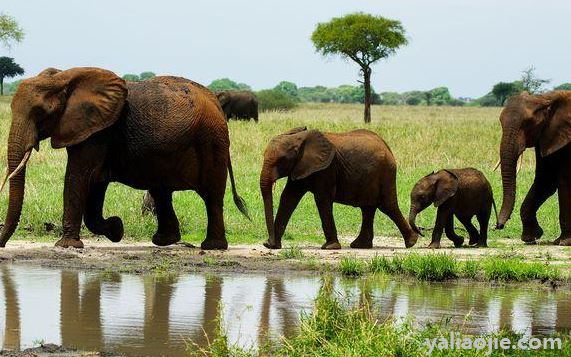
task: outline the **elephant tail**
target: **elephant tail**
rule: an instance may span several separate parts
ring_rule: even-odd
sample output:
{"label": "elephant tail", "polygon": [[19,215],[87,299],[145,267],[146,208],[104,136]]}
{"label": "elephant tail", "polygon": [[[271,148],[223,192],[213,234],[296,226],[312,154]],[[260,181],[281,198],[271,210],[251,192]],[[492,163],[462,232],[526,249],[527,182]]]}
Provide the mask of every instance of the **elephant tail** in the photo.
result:
{"label": "elephant tail", "polygon": [[496,206],[495,200],[492,196],[492,203],[495,214],[496,220],[496,224],[498,221],[498,214]]}
{"label": "elephant tail", "polygon": [[233,172],[232,165],[230,157],[229,156],[228,163],[228,170],[230,178],[232,193],[234,202],[237,207],[242,214],[251,221],[252,220],[249,214],[248,209],[246,203],[243,199],[237,192]]}

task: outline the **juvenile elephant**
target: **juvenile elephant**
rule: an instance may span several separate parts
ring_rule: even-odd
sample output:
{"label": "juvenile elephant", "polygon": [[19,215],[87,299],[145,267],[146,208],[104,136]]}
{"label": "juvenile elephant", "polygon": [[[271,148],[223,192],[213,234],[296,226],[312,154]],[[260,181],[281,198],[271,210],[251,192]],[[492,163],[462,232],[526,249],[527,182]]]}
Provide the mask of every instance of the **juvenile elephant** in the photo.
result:
{"label": "juvenile elephant", "polygon": [[[367,130],[359,130],[343,133],[324,133],[303,127],[293,129],[272,139],[265,150],[263,165],[260,176],[260,186],[264,204],[266,223],[269,239],[263,244],[268,248],[281,248],[281,239],[290,218],[299,201],[306,192],[313,193],[321,220],[326,240],[321,249],[340,249],[333,214],[333,202],[361,208],[362,216],[361,232],[351,244],[351,248],[371,248],[373,244],[373,222],[376,209],[380,209],[384,213],[396,224],[404,238],[406,247],[412,247],[416,242],[418,237],[403,216],[398,205],[396,185],[396,165],[394,157],[386,143],[376,134]],[[281,197],[276,217],[274,223],[272,187],[277,179],[288,176],[288,180]]]}
{"label": "juvenile elephant", "polygon": [[192,189],[196,191],[206,203],[208,222],[206,238],[202,243],[202,249],[227,249],[223,218],[223,202],[227,176],[229,172],[235,202],[243,213],[248,215],[243,202],[236,192],[229,152],[228,127],[214,94],[201,85],[181,77],[156,77],[147,81],[126,83],[111,71],[95,68],[75,68],[64,71],[50,69],[22,82],[12,101],[12,121],[8,142],[9,204],[4,226],[0,234],[0,246],[4,246],[16,229],[22,209],[26,164],[33,148],[38,149],[40,140],[51,138],[52,148],[66,148],[68,155],[64,187],[63,236],[55,245],[63,247],[84,247],[79,236],[82,218],[90,231],[118,242],[123,237],[123,224],[119,217],[102,218],[105,192],[110,182],[119,182],[138,189],[149,189],[156,203],[158,226],[152,242],[162,247],[180,241],[179,223],[172,206],[172,191]]}
{"label": "juvenile elephant", "polygon": [[[491,185],[481,172],[472,168],[443,170],[428,175],[419,180],[412,189],[409,221],[412,227],[416,232],[421,233],[415,223],[416,216],[431,204],[438,208],[435,226],[432,235],[432,241],[428,247],[436,249],[440,248],[440,241],[444,229],[448,238],[454,243],[455,247],[461,247],[465,240],[454,232],[454,217],[455,215],[466,228],[470,236],[469,245],[487,247],[487,234],[492,205],[495,207]],[[480,228],[479,233],[470,220],[476,215]]]}
{"label": "juvenile elephant", "polygon": [[258,122],[258,100],[254,93],[247,91],[224,91],[217,93],[217,97],[223,110],[227,120],[232,118],[249,120],[249,119],[253,118],[255,122]]}
{"label": "juvenile elephant", "polygon": [[520,212],[523,228],[521,239],[525,242],[532,243],[542,237],[543,231],[537,220],[537,211],[545,201],[557,191],[559,199],[559,218],[561,234],[553,243],[561,245],[571,245],[571,91],[556,91],[540,95],[531,95],[524,93],[510,99],[500,115],[500,120],[503,133],[500,146],[500,153],[503,190],[503,200],[498,221],[498,229],[503,228],[514,208],[516,189],[516,161],[526,148],[534,147],[536,159],[535,179],[522,204]]}

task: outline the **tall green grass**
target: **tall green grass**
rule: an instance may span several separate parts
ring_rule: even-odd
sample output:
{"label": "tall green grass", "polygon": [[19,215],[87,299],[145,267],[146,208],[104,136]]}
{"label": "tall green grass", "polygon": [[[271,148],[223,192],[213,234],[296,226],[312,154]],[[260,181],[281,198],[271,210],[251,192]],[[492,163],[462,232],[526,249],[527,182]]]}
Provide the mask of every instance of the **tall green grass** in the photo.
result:
{"label": "tall green grass", "polygon": [[[376,317],[374,308],[365,300],[358,305],[349,305],[341,301],[336,294],[330,280],[326,279],[316,299],[313,312],[302,314],[300,327],[297,335],[288,338],[282,337],[278,342],[260,346],[258,350],[241,348],[236,346],[228,346],[228,341],[223,331],[205,348],[200,348],[200,354],[206,356],[337,356],[341,357],[352,356],[425,356],[429,350],[425,340],[448,336],[453,332],[456,338],[470,337],[474,339],[478,337],[491,338],[508,338],[514,346],[523,335],[502,331],[480,336],[468,336],[461,333],[461,326],[454,326],[446,322],[432,323],[422,327],[415,326],[414,321],[410,319],[396,325],[393,319],[380,320]],[[532,356],[571,356],[571,346],[568,333],[556,336],[562,339],[562,350],[536,350],[532,351],[495,349],[493,356],[507,355]],[[488,350],[439,350],[435,348],[432,356],[485,356]],[[190,350],[190,355],[197,355],[197,350]]]}
{"label": "tall green grass", "polygon": [[[259,189],[259,173],[266,144],[274,136],[296,126],[304,126],[325,131],[341,132],[365,127],[381,135],[391,147],[398,164],[398,193],[401,210],[408,211],[410,190],[418,179],[430,172],[444,167],[455,168],[472,166],[483,171],[493,185],[497,203],[501,203],[501,182],[499,173],[490,171],[498,157],[498,149],[501,131],[498,119],[499,108],[413,107],[398,107],[374,106],[372,110],[372,123],[365,126],[362,120],[362,106],[335,104],[305,104],[289,112],[265,112],[260,114],[260,122],[230,121],[231,154],[238,190],[249,206],[253,221],[246,220],[233,204],[229,186],[225,201],[225,220],[229,243],[260,243],[266,238],[263,207]],[[63,183],[66,161],[66,150],[53,150],[48,139],[41,143],[40,152],[32,154],[27,170],[26,193],[22,217],[16,238],[40,239],[46,237],[44,222],[56,223],[56,228],[46,238],[55,241],[61,227]],[[107,191],[104,211],[106,216],[117,215],[123,219],[126,237],[136,240],[149,241],[156,228],[153,216],[141,217],[140,208],[143,192],[115,183]],[[175,192],[173,199],[184,240],[197,244],[204,238],[206,231],[206,213],[203,201],[193,191]],[[285,234],[295,242],[308,241],[318,244],[323,242],[321,223],[312,197],[309,193],[300,203],[293,215]],[[339,235],[353,237],[358,234],[361,221],[361,211],[352,207],[335,205],[334,212]],[[553,239],[559,236],[556,199],[552,197],[539,211],[539,220],[545,230],[545,239]],[[517,210],[534,177],[533,160],[528,153],[518,180]],[[498,237],[519,237],[521,225],[517,211],[504,231],[490,231],[490,245]],[[375,222],[375,235],[380,236],[399,236],[398,230],[388,218],[378,213]],[[6,143],[11,117],[9,103],[4,99],[0,104],[0,142]],[[434,223],[436,209],[427,209],[418,219],[418,225],[429,227]],[[0,219],[4,217],[7,205],[7,196],[5,192],[0,198]],[[0,173],[5,165],[6,146],[0,144]],[[285,179],[278,182],[275,192],[275,204],[285,184]],[[90,234],[84,229],[82,235]]]}
{"label": "tall green grass", "polygon": [[527,262],[521,258],[507,258],[502,256],[486,257],[480,260],[460,261],[452,255],[439,253],[427,254],[410,253],[390,257],[376,256],[369,261],[350,257],[345,257],[341,259],[338,266],[341,273],[346,276],[352,277],[364,275],[368,272],[373,273],[381,273],[391,275],[403,275],[426,281],[442,281],[459,278],[463,278],[484,281],[519,282],[537,280],[543,281],[550,280],[561,280],[565,278],[560,269],[548,263],[532,262]]}

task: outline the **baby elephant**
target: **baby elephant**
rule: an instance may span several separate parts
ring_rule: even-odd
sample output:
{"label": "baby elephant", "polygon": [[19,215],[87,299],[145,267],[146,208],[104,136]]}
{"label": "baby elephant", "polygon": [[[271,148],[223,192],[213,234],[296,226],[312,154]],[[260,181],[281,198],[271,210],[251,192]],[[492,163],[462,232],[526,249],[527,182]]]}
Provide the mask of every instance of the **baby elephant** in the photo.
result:
{"label": "baby elephant", "polygon": [[[343,133],[325,133],[315,130],[308,130],[304,127],[293,129],[272,139],[264,152],[264,161],[260,176],[260,186],[264,204],[266,222],[269,239],[264,245],[268,248],[281,248],[281,239],[292,213],[303,196],[309,191],[313,194],[321,220],[326,241],[321,249],[340,249],[333,214],[333,202],[361,208],[362,215],[362,226],[358,236],[351,244],[351,248],[371,248],[373,244],[373,223],[376,210],[379,209],[396,224],[404,238],[406,247],[412,247],[416,242],[418,237],[400,211],[397,198],[396,181],[396,164],[394,156],[385,142],[376,134],[367,130],[359,130]],[[275,182],[282,177],[289,177],[281,198],[274,223],[272,189]]]}
{"label": "baby elephant", "polygon": [[[455,247],[461,247],[465,240],[454,232],[454,214],[466,228],[470,236],[469,245],[487,247],[487,231],[492,207],[496,208],[490,183],[480,171],[472,168],[460,169],[442,170],[428,175],[419,180],[413,188],[411,194],[411,205],[409,219],[410,224],[415,231],[421,233],[415,223],[416,215],[422,211],[432,203],[438,208],[435,226],[432,235],[432,241],[428,248],[440,248],[441,235],[444,229],[448,238],[454,243]],[[480,228],[479,233],[470,220],[476,215]]]}

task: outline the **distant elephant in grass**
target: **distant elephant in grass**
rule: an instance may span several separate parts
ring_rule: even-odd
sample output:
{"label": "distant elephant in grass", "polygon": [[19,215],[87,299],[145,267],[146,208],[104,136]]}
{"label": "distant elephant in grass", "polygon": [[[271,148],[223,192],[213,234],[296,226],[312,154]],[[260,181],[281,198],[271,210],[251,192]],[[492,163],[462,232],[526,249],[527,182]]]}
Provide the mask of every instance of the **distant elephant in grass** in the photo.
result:
{"label": "distant elephant in grass", "polygon": [[545,201],[557,191],[559,198],[559,218],[561,234],[553,244],[571,246],[571,91],[555,91],[540,95],[531,95],[524,93],[509,99],[500,116],[501,127],[503,132],[500,147],[500,154],[503,191],[503,200],[497,225],[499,229],[503,228],[514,208],[516,189],[516,162],[526,148],[534,147],[536,156],[535,179],[522,204],[520,213],[523,226],[521,239],[528,243],[535,243],[544,233],[537,220],[537,211]]}
{"label": "distant elephant in grass", "polygon": [[0,234],[0,246],[4,246],[16,229],[20,216],[23,202],[26,165],[33,148],[38,149],[40,140],[51,138],[52,148],[66,148],[68,155],[63,196],[63,236],[55,245],[63,247],[84,247],[79,236],[82,219],[89,230],[117,242],[123,238],[123,224],[119,217],[103,218],[102,211],[106,190],[110,182],[120,182],[134,188],[150,190],[156,204],[158,227],[152,242],[162,247],[181,240],[179,223],[172,206],[172,192],[182,190],[195,190],[205,202],[208,219],[206,238],[201,245],[203,249],[226,249],[228,244],[225,235],[223,216],[223,202],[227,176],[229,172],[234,202],[247,217],[246,206],[236,192],[229,151],[229,141],[227,124],[215,95],[202,85],[180,77],[156,77],[147,81],[127,83],[112,72],[96,68],[75,68],[64,71],[50,69],[22,82],[12,100],[12,120],[7,149],[10,188],[8,208],[5,223]]}
{"label": "distant elephant in grass", "polygon": [[249,91],[225,91],[217,93],[217,97],[223,110],[227,120],[234,118],[239,119],[254,119],[255,122],[258,122],[258,100],[255,94]]}
{"label": "distant elephant in grass", "polygon": [[[376,209],[380,209],[384,213],[396,224],[404,238],[406,247],[411,247],[416,243],[418,236],[403,216],[398,205],[396,183],[396,164],[395,159],[389,147],[377,134],[367,130],[357,130],[344,133],[323,133],[317,130],[308,130],[304,127],[293,129],[272,139],[265,150],[263,165],[260,176],[260,186],[264,204],[266,223],[269,239],[263,244],[268,248],[281,248],[281,239],[292,213],[305,193],[309,192],[313,193],[321,220],[326,240],[321,249],[340,249],[333,214],[333,202],[361,208],[362,220],[361,232],[351,244],[351,248],[371,248],[373,244],[373,222]],[[274,223],[272,186],[278,179],[287,176],[288,180],[280,200],[276,218]]]}
{"label": "distant elephant in grass", "polygon": [[[432,241],[428,247],[438,249],[443,231],[445,230],[447,237],[454,243],[455,247],[461,247],[465,239],[456,234],[454,230],[454,217],[455,215],[466,228],[470,236],[469,245],[474,246],[486,247],[489,221],[492,209],[495,205],[491,185],[484,175],[478,170],[471,168],[455,169],[442,170],[428,175],[419,180],[412,189],[409,221],[412,227],[416,232],[421,233],[416,224],[416,216],[431,204],[438,208],[435,227],[432,233]],[[479,233],[470,220],[476,215],[480,228]]]}

